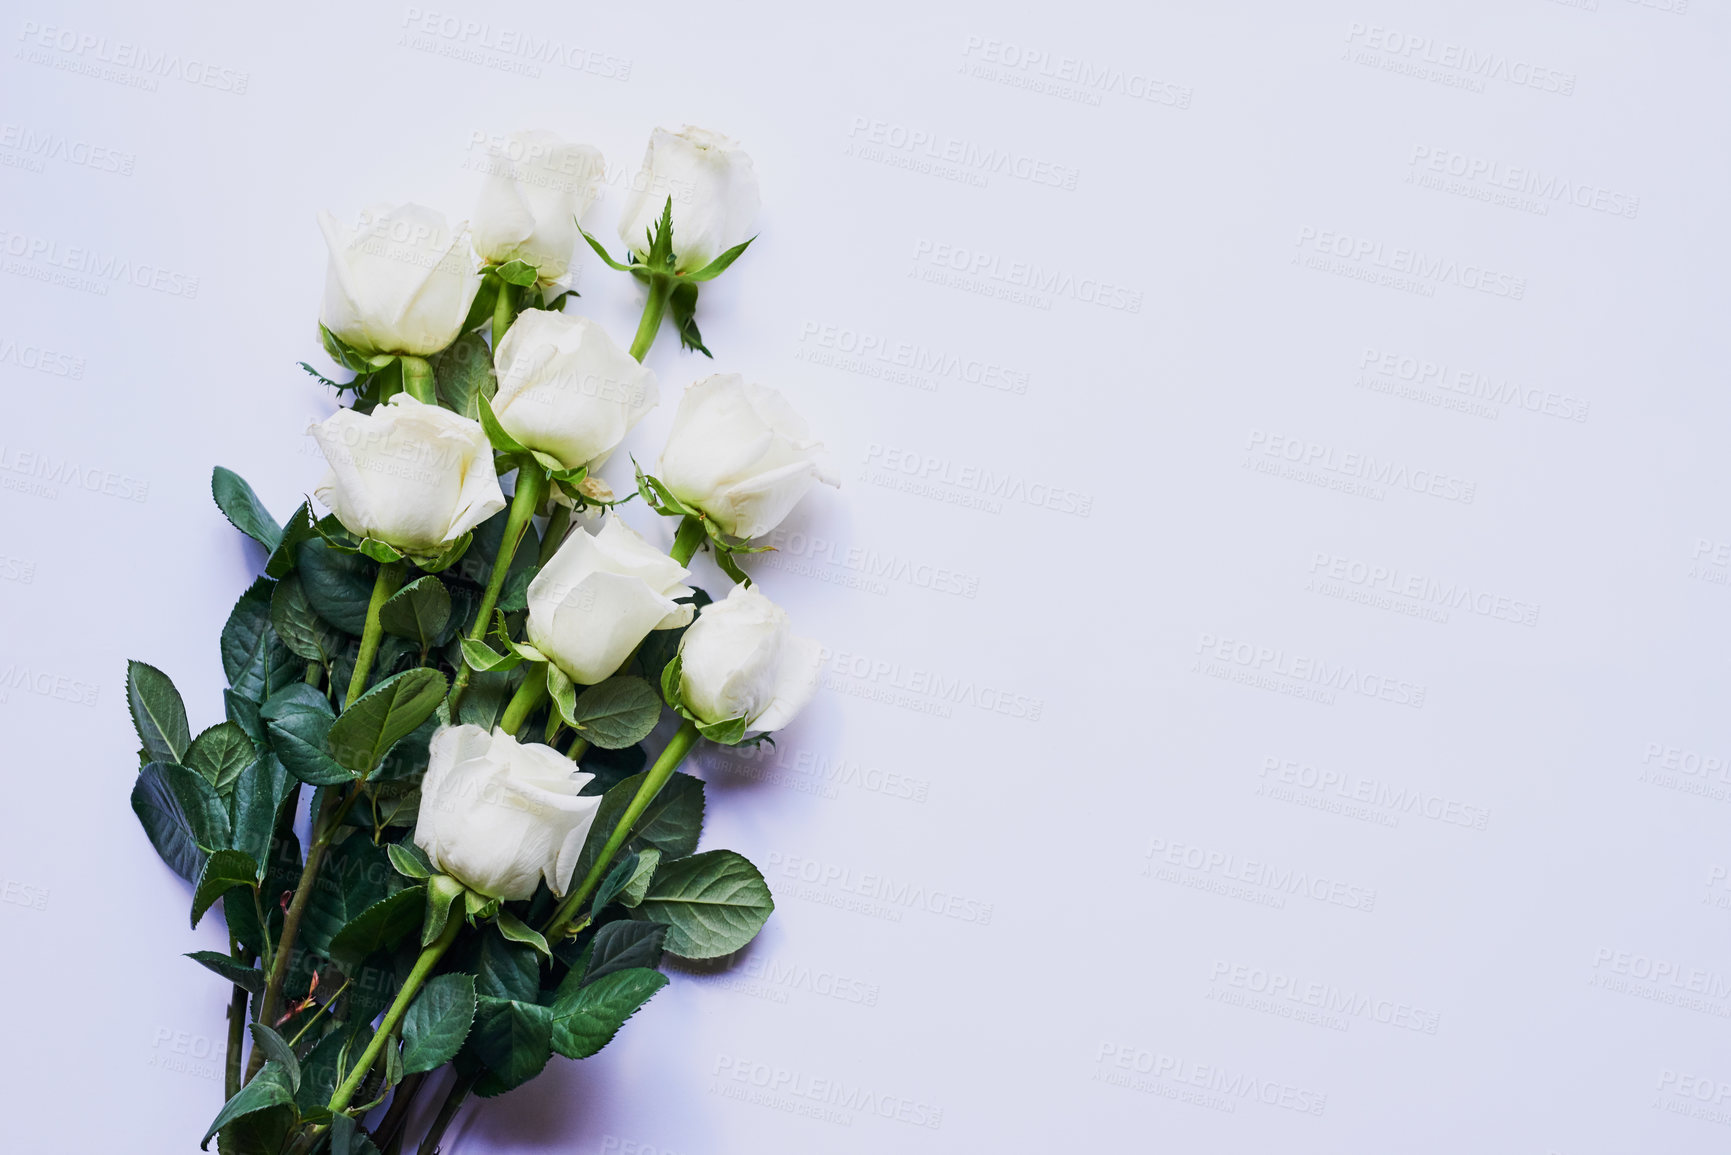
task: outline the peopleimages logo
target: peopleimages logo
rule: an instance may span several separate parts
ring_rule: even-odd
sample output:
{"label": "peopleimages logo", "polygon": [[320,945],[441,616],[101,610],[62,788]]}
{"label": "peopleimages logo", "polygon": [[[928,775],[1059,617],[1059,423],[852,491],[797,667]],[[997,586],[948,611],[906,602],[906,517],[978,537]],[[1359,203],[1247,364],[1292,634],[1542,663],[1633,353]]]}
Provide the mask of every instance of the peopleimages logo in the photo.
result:
{"label": "peopleimages logo", "polygon": [[1416,173],[1453,177],[1467,183],[1532,197],[1547,211],[1549,203],[1566,203],[1573,206],[1629,219],[1635,219],[1640,205],[1640,198],[1585,182],[1577,182],[1530,166],[1512,165],[1496,160],[1458,152],[1444,147],[1416,145],[1409,158],[1409,165]]}
{"label": "peopleimages logo", "polygon": [[[1225,1111],[1235,1112],[1238,1101],[1252,1100],[1267,1106],[1318,1116],[1325,1113],[1327,1094],[1285,1082],[1263,1079],[1213,1063],[1202,1063],[1127,1043],[1102,1042],[1097,1050],[1094,1080],[1157,1094],[1155,1087],[1141,1084],[1133,1075],[1203,1089],[1223,1097]],[[1197,1105],[1215,1106],[1206,1102]]]}
{"label": "peopleimages logo", "polygon": [[[841,1112],[840,1117],[824,1119],[848,1125],[852,1112],[934,1130],[942,1126],[943,1108],[903,1096],[888,1094],[843,1079],[818,1077],[737,1055],[722,1055],[717,1058],[712,1074],[722,1088],[732,1082],[737,1090],[753,1089],[769,1097],[762,1104],[805,1115],[799,1108],[808,1104]],[[717,1091],[735,1099],[745,1096]]]}
{"label": "peopleimages logo", "polygon": [[940,283],[944,274],[953,274],[975,283],[1004,290],[990,295],[1031,294],[1033,300],[1060,297],[1103,308],[1130,313],[1140,313],[1144,298],[1143,292],[1102,280],[1019,260],[1007,259],[996,253],[919,238],[915,243],[914,256],[915,272],[933,274]]}
{"label": "peopleimages logo", "polygon": [[1276,895],[1294,896],[1367,913],[1374,911],[1377,895],[1375,890],[1302,870],[1197,845],[1157,838],[1151,840],[1142,874],[1163,880],[1183,882],[1171,872],[1180,871],[1261,889]]}
{"label": "peopleimages logo", "polygon": [[[1405,599],[1414,605],[1444,611],[1441,620],[1447,621],[1447,611],[1463,611],[1480,617],[1531,627],[1537,625],[1540,609],[1537,604],[1480,589],[1463,582],[1442,579],[1320,551],[1314,551],[1309,571],[1318,592],[1355,600],[1350,591],[1356,591],[1371,599],[1386,597]],[[1333,589],[1330,584],[1351,588],[1347,590]]]}
{"label": "peopleimages logo", "polygon": [[1152,72],[1120,68],[1064,54],[1056,54],[996,38],[970,34],[963,46],[964,72],[974,76],[1091,105],[1099,105],[1105,93],[1178,109],[1188,109],[1193,96],[1192,88],[1157,78]]}
{"label": "peopleimages logo", "polygon": [[1378,496],[1376,487],[1399,489],[1469,505],[1476,497],[1477,482],[1431,469],[1411,467],[1392,460],[1358,452],[1341,450],[1326,444],[1254,428],[1249,433],[1246,448],[1252,463],[1258,457],[1288,464],[1301,470],[1334,477],[1359,486],[1369,487],[1368,493]]}
{"label": "peopleimages logo", "polygon": [[1335,662],[1291,652],[1282,647],[1270,647],[1223,637],[1205,631],[1200,634],[1194,651],[1199,657],[1196,669],[1214,675],[1219,670],[1238,670],[1250,676],[1284,679],[1296,685],[1329,695],[1322,700],[1332,703],[1332,692],[1339,691],[1411,708],[1423,708],[1427,690],[1425,686],[1375,672],[1362,670],[1346,662]]}
{"label": "peopleimages logo", "polygon": [[1379,274],[1398,278],[1390,283],[1400,288],[1407,278],[1419,286],[1446,284],[1514,301],[1524,300],[1526,278],[1490,269],[1480,264],[1431,255],[1414,248],[1386,246],[1383,242],[1338,231],[1301,226],[1295,243],[1300,249],[1317,257],[1342,260],[1366,274],[1362,279],[1375,279]]}
{"label": "peopleimages logo", "polygon": [[[1375,389],[1375,377],[1454,394],[1464,399],[1520,408],[1528,412],[1583,423],[1590,412],[1590,403],[1568,394],[1521,385],[1513,381],[1471,368],[1452,366],[1446,362],[1393,350],[1366,346],[1360,354],[1360,384]],[[1375,375],[1367,383],[1364,373]]]}
{"label": "peopleimages logo", "polygon": [[[27,50],[60,53],[62,58],[30,56],[32,62],[79,72],[89,72],[101,66],[138,72],[134,86],[155,92],[158,79],[177,79],[192,85],[240,95],[246,94],[250,77],[247,72],[210,63],[171,52],[87,32],[25,20],[17,38]],[[116,79],[105,75],[99,78]]]}
{"label": "peopleimages logo", "polygon": [[1407,786],[1397,786],[1381,780],[1275,757],[1266,757],[1258,776],[1263,780],[1256,793],[1277,796],[1272,789],[1282,786],[1314,796],[1316,808],[1330,809],[1330,801],[1366,808],[1371,813],[1381,812],[1391,820],[1385,825],[1397,825],[1400,815],[1416,815],[1445,824],[1480,830],[1487,829],[1490,810]]}
{"label": "peopleimages logo", "polygon": [[0,253],[8,259],[5,271],[43,281],[58,281],[71,287],[106,295],[108,283],[123,283],[188,299],[197,298],[200,282],[197,276],[146,263],[137,263],[118,255],[83,246],[64,246],[57,240],[42,236],[15,232],[0,226]]}
{"label": "peopleimages logo", "polygon": [[1381,998],[1320,981],[1313,981],[1259,967],[1217,960],[1213,965],[1210,981],[1216,986],[1318,1010],[1326,1014],[1358,1018],[1419,1033],[1436,1035],[1440,1026],[1440,1014],[1402,1001]]}
{"label": "peopleimages logo", "polygon": [[1349,24],[1347,44],[1380,53],[1392,60],[1446,69],[1480,81],[1494,80],[1558,95],[1572,95],[1576,84],[1575,74],[1541,66],[1497,52],[1474,49],[1458,43],[1355,21]]}

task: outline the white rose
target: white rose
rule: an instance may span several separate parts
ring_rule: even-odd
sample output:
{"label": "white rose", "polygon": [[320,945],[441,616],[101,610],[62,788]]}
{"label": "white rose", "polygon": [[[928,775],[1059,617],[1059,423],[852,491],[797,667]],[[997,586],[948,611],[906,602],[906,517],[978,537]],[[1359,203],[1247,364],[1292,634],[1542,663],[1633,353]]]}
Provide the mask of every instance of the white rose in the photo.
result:
{"label": "white rose", "polygon": [[806,423],[776,390],[746,382],[738,374],[717,374],[691,385],[682,397],[669,439],[661,457],[659,478],[682,503],[702,510],[726,532],[741,539],[761,536],[779,524],[814,483],[840,484],[823,461],[823,445],[811,438]]}
{"label": "white rose", "polygon": [[481,424],[399,392],[367,416],[347,407],[309,428],[331,468],[314,493],[350,533],[379,540],[410,553],[435,553],[505,507],[489,444]]}
{"label": "white rose", "polygon": [[575,683],[593,686],[614,674],[652,630],[674,628],[690,623],[694,607],[674,601],[694,592],[683,583],[689,571],[650,545],[614,514],[593,534],[575,528],[529,585],[527,634],[530,644],[552,659]]}
{"label": "white rose", "polygon": [[515,132],[490,146],[489,175],[478,202],[473,228],[475,252],[488,263],[503,264],[516,258],[536,267],[542,282],[557,281],[567,273],[578,236],[577,221],[595,201],[604,164],[600,152],[590,145],[567,143],[548,131]]}
{"label": "white rose", "polygon": [[351,231],[326,211],[319,218],[330,256],[320,320],[326,328],[359,350],[425,356],[441,351],[456,339],[481,282],[468,250],[466,223],[450,229],[442,213],[418,204],[369,210],[359,231]]}
{"label": "white rose", "polygon": [[821,648],[815,640],[791,636],[788,615],[754,587],[735,586],[725,599],[705,607],[682,638],[680,648],[681,675],[680,696],[686,707],[704,723],[718,723],[744,717],[748,733],[773,731],[784,727],[815,693],[820,674]]}
{"label": "white rose", "polygon": [[553,455],[568,468],[600,465],[659,398],[655,376],[613,341],[603,328],[588,319],[548,310],[528,310],[510,327],[494,355],[499,385],[491,405],[502,427],[525,446]]}
{"label": "white rose", "polygon": [[678,273],[702,268],[723,252],[747,239],[760,207],[758,184],[751,160],[730,138],[689,125],[676,133],[658,128],[652,134],[642,168],[625,207],[620,226],[620,236],[642,259],[648,255],[649,243],[668,201],[672,197],[673,245]]}
{"label": "white rose", "polygon": [[601,801],[600,795],[578,797],[578,792],[594,775],[578,772],[574,764],[551,746],[520,742],[499,728],[490,733],[474,724],[439,727],[431,741],[414,839],[436,868],[486,896],[515,901],[531,898],[542,878],[555,895],[563,896]]}

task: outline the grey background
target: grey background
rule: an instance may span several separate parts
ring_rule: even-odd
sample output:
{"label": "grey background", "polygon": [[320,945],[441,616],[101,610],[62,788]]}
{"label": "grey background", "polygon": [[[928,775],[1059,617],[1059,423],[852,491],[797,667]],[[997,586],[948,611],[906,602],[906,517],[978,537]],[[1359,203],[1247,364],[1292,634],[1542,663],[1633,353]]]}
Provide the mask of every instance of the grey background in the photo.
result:
{"label": "grey background", "polygon": [[[798,1151],[1710,1152],[1731,1136],[1727,665],[1731,522],[1725,506],[1726,11],[1698,0],[1163,5],[884,3],[823,16],[806,7],[308,4],[231,8],[30,3],[6,16],[1,131],[0,713],[10,764],[0,824],[0,984],[9,994],[0,1124],[8,1151],[186,1151],[220,1104],[223,991],[179,952],[222,946],[217,921],[185,930],[186,887],[154,859],[126,804],[135,746],[124,708],[124,660],[144,658],[176,678],[198,728],[221,717],[217,630],[261,561],[210,505],[210,466],[239,469],[281,517],[316,483],[321,463],[303,431],[331,402],[294,362],[325,363],[313,328],[325,257],[313,214],[411,198],[467,216],[489,134],[540,126],[603,149],[611,185],[587,223],[608,238],[652,125],[693,122],[737,136],[755,158],[766,201],[758,244],[702,301],[715,366],[783,389],[831,446],[845,486],[805,502],[755,573],[830,654],[825,691],[763,762],[706,756],[710,846],[733,846],[766,867],[779,909],[757,944],[721,974],[679,974],[608,1050],[467,1115],[458,1150],[671,1153]],[[627,444],[652,459],[684,385],[711,369],[664,336],[650,357],[667,399]],[[627,337],[641,302],[632,281],[579,258],[576,306]]]}

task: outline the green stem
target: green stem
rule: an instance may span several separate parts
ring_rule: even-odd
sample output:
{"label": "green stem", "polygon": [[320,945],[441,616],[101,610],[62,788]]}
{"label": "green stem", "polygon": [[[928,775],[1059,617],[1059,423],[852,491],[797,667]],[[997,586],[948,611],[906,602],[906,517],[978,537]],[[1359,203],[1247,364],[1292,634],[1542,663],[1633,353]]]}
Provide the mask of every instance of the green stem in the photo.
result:
{"label": "green stem", "polygon": [[400,561],[380,565],[369,602],[358,654],[344,702],[344,709],[363,693],[382,638],[380,611],[385,601],[398,590],[405,569]]}
{"label": "green stem", "polygon": [[455,1117],[468,1094],[478,1080],[480,1071],[469,1075],[460,1075],[448,1092],[434,1121],[418,1148],[418,1155],[437,1155],[445,1132]]}
{"label": "green stem", "polygon": [[530,714],[547,695],[546,681],[539,666],[532,666],[508,704],[499,724],[505,733],[515,736]]}
{"label": "green stem", "polygon": [[430,405],[438,405],[433,370],[428,361],[418,356],[402,355],[398,358],[401,363],[404,390],[417,400]]}
{"label": "green stem", "polygon": [[[229,1011],[226,1064],[225,1073],[225,1102],[237,1094],[241,1086],[246,1017],[248,994],[243,988],[236,986],[232,995]],[[238,963],[245,964],[251,956],[230,933],[231,957]]]}
{"label": "green stem", "polygon": [[573,762],[577,762],[589,751],[590,743],[578,734],[573,739],[566,753],[567,757]]}
{"label": "green stem", "polygon": [[321,1014],[335,1005],[352,983],[352,978],[346,979],[333,995],[324,1003],[319,1005],[318,1011],[313,1014],[289,1042],[291,1049],[297,1046],[310,1028],[317,1023]]}
{"label": "green stem", "polygon": [[581,883],[564,898],[542,931],[550,942],[557,942],[603,877],[614,857],[629,837],[632,827],[700,738],[694,724],[687,719],[680,727],[640,785],[637,792]]}
{"label": "green stem", "polygon": [[572,508],[566,505],[555,503],[547,521],[537,561],[538,565],[546,565],[568,532],[572,517]]}
{"label": "green stem", "polygon": [[513,321],[516,314],[514,302],[514,286],[501,279],[496,299],[492,325],[492,348],[496,353],[503,338]]}
{"label": "green stem", "polygon": [[450,917],[438,937],[420,953],[406,981],[389,1008],[367,1047],[344,1082],[335,1090],[327,1106],[333,1115],[345,1110],[367,1076],[386,1044],[390,1042],[398,1029],[416,993],[455,939],[465,920],[460,917]]}
{"label": "green stem", "polygon": [[648,293],[639,326],[630,349],[630,353],[639,363],[643,361],[656,337],[662,322],[673,286],[672,278],[664,275],[651,276]]}
{"label": "green stem", "polygon": [[[517,548],[546,490],[547,478],[535,464],[526,462],[517,472],[517,481],[504,532],[482,601],[469,637],[476,642],[482,641],[490,627],[490,620]],[[458,670],[449,701],[453,718],[472,673],[466,662]]]}
{"label": "green stem", "polygon": [[[293,956],[298,929],[315,887],[316,879],[333,838],[349,808],[360,794],[358,782],[345,797],[326,787],[312,832],[313,839],[287,911],[260,1006],[259,1021],[273,1027],[281,1008],[281,996]],[[263,1051],[254,1047],[247,1069],[248,1081],[263,1065]]]}
{"label": "green stem", "polygon": [[699,546],[707,535],[701,518],[687,514],[681,521],[670,552],[671,557],[682,566],[687,566]]}
{"label": "green stem", "polygon": [[420,1072],[406,1076],[398,1086],[385,1115],[373,1130],[372,1139],[384,1155],[394,1155],[401,1150],[403,1137],[402,1131],[413,1103],[430,1072]]}

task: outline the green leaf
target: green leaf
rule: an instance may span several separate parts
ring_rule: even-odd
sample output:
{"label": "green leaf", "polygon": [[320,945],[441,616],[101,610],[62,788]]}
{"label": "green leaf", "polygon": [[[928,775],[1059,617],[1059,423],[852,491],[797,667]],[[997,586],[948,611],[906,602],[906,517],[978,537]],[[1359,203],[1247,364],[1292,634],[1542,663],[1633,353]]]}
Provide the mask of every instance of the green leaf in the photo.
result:
{"label": "green leaf", "polygon": [[357,965],[375,951],[391,948],[421,925],[427,893],[425,887],[410,887],[370,906],[346,925],[331,940],[329,953],[334,960],[347,965]]}
{"label": "green leaf", "polygon": [[352,635],[359,636],[364,630],[368,606],[375,581],[377,566],[364,556],[334,549],[321,540],[307,540],[300,545],[297,557],[298,569],[307,597],[315,612],[327,622]]}
{"label": "green leaf", "polygon": [[713,360],[713,355],[703,343],[701,333],[695,319],[696,308],[699,294],[697,284],[681,282],[675,285],[668,298],[669,311],[682,347],[699,352]]}
{"label": "green leaf", "polygon": [[576,696],[574,683],[556,664],[548,662],[543,669],[548,696],[553,705],[555,714],[566,724],[576,726]]}
{"label": "green leaf", "polygon": [[701,269],[682,274],[680,278],[681,282],[702,282],[712,280],[726,270],[749,246],[756,238],[755,236],[730,248],[715,258]]}
{"label": "green leaf", "polygon": [[531,452],[500,425],[488,399],[479,397],[478,404],[481,423],[493,448],[501,453],[527,455]]}
{"label": "green leaf", "polygon": [[351,781],[354,776],[327,753],[327,739],[336,716],[327,699],[303,681],[289,686],[273,695],[261,709],[273,749],[291,774],[310,785],[328,786]]}
{"label": "green leaf", "polygon": [[614,270],[631,272],[631,266],[619,262],[613,259],[601,243],[578,224],[578,230],[590,247],[605,264]]}
{"label": "green leaf", "polygon": [[599,1052],[615,1035],[624,1022],[668,982],[667,977],[649,968],[634,967],[615,971],[591,983],[580,985],[575,970],[562,983],[552,1007],[552,1044],[559,1053],[571,1059],[587,1058]]}
{"label": "green leaf", "polygon": [[230,689],[223,692],[226,719],[239,725],[258,746],[262,747],[267,744],[267,738],[262,721],[259,716],[260,703],[240,695]]}
{"label": "green leaf", "polygon": [[260,872],[259,866],[252,857],[238,850],[220,849],[209,855],[199,876],[191,910],[191,925],[194,930],[210,906],[235,886],[255,886]]}
{"label": "green leaf", "polygon": [[344,634],[326,622],[314,611],[299,576],[291,574],[277,583],[272,595],[270,615],[272,626],[285,647],[301,658],[327,665],[346,647],[347,641]]}
{"label": "green leaf", "polygon": [[254,1022],[249,1025],[255,1043],[264,1055],[267,1061],[276,1063],[283,1069],[288,1078],[291,1090],[298,1090],[301,1076],[299,1064],[293,1050],[287,1041],[271,1027],[261,1022]]}
{"label": "green leaf", "polygon": [[584,737],[594,745],[610,749],[618,749],[634,745],[648,736],[659,719],[663,703],[654,688],[641,678],[630,676],[615,676],[591,687],[576,699],[574,719]]}
{"label": "green leaf", "polygon": [[260,701],[273,690],[303,675],[305,667],[295,668],[292,657],[277,637],[270,621],[270,606],[274,583],[261,577],[237,601],[221,633],[221,654],[225,674],[236,693]]}
{"label": "green leaf", "polygon": [[265,985],[265,975],[258,968],[247,966],[237,961],[229,955],[214,951],[196,951],[184,955],[255,997],[262,996]]}
{"label": "green leaf", "polygon": [[386,851],[393,868],[404,877],[416,880],[427,880],[434,873],[424,853],[411,842],[403,844],[393,843],[387,844]]}
{"label": "green leaf", "polygon": [[183,878],[193,883],[202,871],[206,855],[226,845],[229,833],[227,815],[222,802],[208,782],[197,773],[172,763],[150,762],[140,771],[131,795],[131,805],[161,859]]}
{"label": "green leaf", "polygon": [[697,722],[695,727],[703,737],[721,745],[737,745],[743,740],[748,723],[744,715],[736,718],[714,723]]}
{"label": "green leaf", "polygon": [[478,672],[471,681],[469,690],[458,707],[456,720],[460,724],[476,725],[489,732],[500,721],[513,689],[509,673],[504,671]]}
{"label": "green leaf", "polygon": [[380,623],[385,631],[414,642],[424,650],[430,648],[440,636],[450,618],[452,602],[449,594],[438,577],[427,575],[404,587],[386,601],[380,612]]}
{"label": "green leaf", "polygon": [[668,924],[665,948],[678,957],[689,959],[709,959],[734,952],[751,941],[775,907],[769,890],[758,869],[742,856],[732,851],[716,850],[666,863],[660,868],[641,904],[633,912],[633,917]]}
{"label": "green leaf", "polygon": [[251,739],[239,725],[225,721],[209,728],[199,734],[189,746],[183,764],[208,780],[220,795],[228,795],[242,772],[260,757]]}
{"label": "green leaf", "polygon": [[318,878],[304,913],[301,934],[301,943],[321,957],[333,957],[332,944],[335,937],[366,911],[390,896],[400,885],[400,880],[391,867],[387,855],[364,835],[353,834],[334,845]]}
{"label": "green leaf", "polygon": [[593,915],[598,915],[623,889],[634,875],[640,863],[639,855],[633,851],[616,862],[606,875],[593,896],[590,909]]}
{"label": "green leaf", "polygon": [[524,610],[527,605],[527,588],[541,568],[533,564],[519,569],[514,569],[510,572],[497,604],[497,609],[508,614]]}
{"label": "green leaf", "polygon": [[501,655],[484,644],[468,637],[463,637],[460,644],[465,664],[477,672],[497,671],[501,673],[515,668],[523,659],[514,653]]}
{"label": "green leaf", "polygon": [[212,475],[212,495],[218,507],[236,528],[259,543],[268,551],[275,551],[283,532],[247,482],[226,467],[216,466]]}
{"label": "green leaf", "polygon": [[147,760],[163,762],[180,762],[190,744],[190,733],[183,700],[170,678],[157,668],[138,661],[129,661],[127,676],[128,706]]}
{"label": "green leaf", "polygon": [[397,741],[416,729],[432,715],[446,694],[448,684],[444,675],[435,670],[416,668],[387,678],[349,705],[331,726],[327,738],[327,749],[336,760],[362,778],[376,768],[386,753]]}
{"label": "green leaf", "polygon": [[637,853],[638,861],[635,871],[619,893],[618,900],[627,907],[634,907],[640,904],[655,873],[662,859],[662,852],[657,847],[649,846],[642,849]]}
{"label": "green leaf", "polygon": [[540,980],[540,961],[535,951],[526,945],[510,942],[492,925],[478,936],[476,965],[464,968],[475,974],[478,995],[504,1000],[535,1001],[538,996]]}
{"label": "green leaf", "polygon": [[582,985],[588,985],[614,972],[639,967],[654,969],[659,966],[663,950],[663,941],[668,928],[660,923],[626,919],[604,924],[595,934],[586,967],[580,980]]}
{"label": "green leaf", "polygon": [[703,782],[690,775],[676,772],[641,814],[632,836],[656,848],[668,859],[681,858],[694,852],[700,837],[705,807],[705,794]]}
{"label": "green leaf", "polygon": [[267,1062],[247,1085],[226,1103],[208,1130],[200,1144],[201,1149],[207,1149],[210,1139],[229,1124],[257,1113],[283,1108],[293,1111],[295,1087],[281,1064]]}
{"label": "green leaf", "polygon": [[459,897],[466,897],[467,891],[460,882],[448,875],[436,873],[428,875],[427,894],[428,898],[423,921],[421,943],[423,947],[431,944],[443,931],[448,920],[452,904]]}
{"label": "green leaf", "polygon": [[432,359],[438,398],[444,406],[471,420],[479,420],[478,398],[490,399],[495,395],[497,384],[491,351],[478,332],[467,332],[448,348]]}
{"label": "green leaf", "polygon": [[676,498],[663,482],[642,470],[640,466],[636,466],[636,480],[639,493],[650,508],[664,516],[699,517],[698,512],[687,507]]}
{"label": "green leaf", "polygon": [[246,853],[262,868],[269,859],[278,813],[289,792],[293,780],[277,755],[266,755],[257,758],[236,778],[229,801],[231,835],[230,842],[233,849]]}
{"label": "green leaf", "polygon": [[476,1012],[475,980],[468,974],[453,973],[436,976],[427,982],[411,1004],[403,1020],[403,1068],[406,1075],[434,1070],[454,1058],[470,1031]]}
{"label": "green leaf", "polygon": [[502,1090],[518,1086],[532,1078],[544,1068],[551,1055],[553,1013],[550,1008],[530,1002],[480,996],[477,1000],[475,1020],[466,1048],[499,1078]]}
{"label": "green leaf", "polygon": [[361,540],[357,547],[360,553],[382,564],[394,563],[402,560],[405,555],[393,546],[377,539],[368,537]]}
{"label": "green leaf", "polygon": [[513,259],[497,267],[495,271],[501,279],[507,283],[521,287],[533,285],[538,278],[538,272],[535,266],[518,259]]}
{"label": "green leaf", "polygon": [[317,537],[316,519],[313,515],[310,501],[304,501],[290,517],[283,530],[278,544],[266,561],[265,574],[272,578],[284,578],[296,568],[300,544]]}
{"label": "green leaf", "polygon": [[498,913],[496,920],[501,933],[507,940],[527,945],[533,948],[551,964],[552,955],[545,937],[525,924],[507,910],[501,909]]}
{"label": "green leaf", "polygon": [[334,362],[351,371],[362,374],[369,373],[379,366],[374,365],[372,356],[345,341],[327,328],[321,323],[319,327],[323,346]]}

